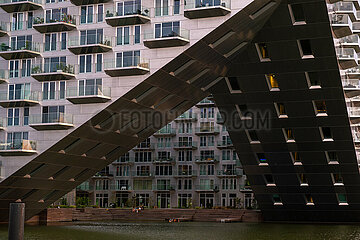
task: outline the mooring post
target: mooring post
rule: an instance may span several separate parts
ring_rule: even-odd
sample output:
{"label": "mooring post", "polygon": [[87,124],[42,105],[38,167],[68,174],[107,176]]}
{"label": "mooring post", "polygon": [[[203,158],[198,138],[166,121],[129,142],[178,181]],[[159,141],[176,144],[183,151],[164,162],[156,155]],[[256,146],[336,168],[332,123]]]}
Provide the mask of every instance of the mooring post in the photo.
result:
{"label": "mooring post", "polygon": [[25,203],[10,203],[9,215],[8,238],[10,240],[23,240],[24,236],[24,229],[25,209]]}

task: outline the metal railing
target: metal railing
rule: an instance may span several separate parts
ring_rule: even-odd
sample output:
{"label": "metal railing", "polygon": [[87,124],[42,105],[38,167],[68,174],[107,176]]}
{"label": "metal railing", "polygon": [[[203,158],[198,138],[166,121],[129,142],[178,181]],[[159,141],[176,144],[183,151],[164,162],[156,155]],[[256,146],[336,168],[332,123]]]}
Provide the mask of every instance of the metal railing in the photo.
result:
{"label": "metal railing", "polygon": [[41,93],[36,91],[19,90],[15,90],[13,91],[0,91],[0,101],[5,101],[20,100],[24,100],[39,101],[40,99]]}
{"label": "metal railing", "polygon": [[19,139],[17,140],[12,141],[14,142],[0,142],[0,150],[36,150],[37,145],[36,142],[37,141],[28,140],[22,139],[24,140]]}
{"label": "metal railing", "polygon": [[231,9],[231,1],[229,0],[186,0],[185,3],[185,10],[189,9],[200,8],[205,8],[209,7],[218,6],[224,7],[230,9]]}
{"label": "metal railing", "polygon": [[139,67],[147,69],[149,69],[149,59],[146,59],[138,57],[122,57],[124,58],[114,59],[108,59],[104,60],[104,69],[118,69],[132,67]]}
{"label": "metal railing", "polygon": [[72,124],[73,122],[73,115],[59,112],[54,112],[56,113],[51,113],[35,114],[31,114],[29,120],[30,124],[52,123],[63,123]]}
{"label": "metal railing", "polygon": [[190,35],[190,31],[185,29],[175,28],[167,28],[165,27],[161,29],[161,33],[156,33],[156,31],[154,30],[150,30],[144,31],[144,40],[163,39],[175,37],[180,37],[189,40]]}
{"label": "metal railing", "polygon": [[220,131],[219,127],[215,127],[216,126],[212,127],[196,127],[195,129],[195,133],[219,133]]}
{"label": "metal railing", "polygon": [[111,97],[111,89],[112,88],[108,87],[93,85],[86,85],[86,86],[82,88],[76,87],[68,87],[66,90],[66,96],[68,97],[72,97],[91,96],[100,96]]}

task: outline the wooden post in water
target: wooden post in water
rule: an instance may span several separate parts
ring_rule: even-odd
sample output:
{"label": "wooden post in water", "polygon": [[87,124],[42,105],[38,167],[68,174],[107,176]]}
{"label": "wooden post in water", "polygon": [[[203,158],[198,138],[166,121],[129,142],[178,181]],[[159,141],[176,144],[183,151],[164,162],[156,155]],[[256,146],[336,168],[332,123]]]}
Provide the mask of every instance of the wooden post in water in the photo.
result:
{"label": "wooden post in water", "polygon": [[24,229],[25,209],[25,203],[10,203],[9,216],[8,237],[9,240],[23,240],[24,236]]}

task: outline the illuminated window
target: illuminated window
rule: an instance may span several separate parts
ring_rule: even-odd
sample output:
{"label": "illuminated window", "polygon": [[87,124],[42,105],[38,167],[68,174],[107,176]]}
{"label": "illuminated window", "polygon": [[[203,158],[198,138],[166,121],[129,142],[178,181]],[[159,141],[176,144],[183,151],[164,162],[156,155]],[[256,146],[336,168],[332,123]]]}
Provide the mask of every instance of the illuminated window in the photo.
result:
{"label": "illuminated window", "polygon": [[258,53],[261,61],[269,61],[270,59],[268,51],[268,48],[266,44],[264,43],[259,43],[255,46],[257,46]]}
{"label": "illuminated window", "polygon": [[258,165],[268,165],[268,162],[264,153],[257,153],[257,157],[260,164]]}
{"label": "illuminated window", "polygon": [[285,136],[287,142],[295,142],[294,134],[292,129],[283,129]]}
{"label": "illuminated window", "polygon": [[335,186],[342,186],[344,185],[342,176],[340,175],[342,174],[337,173],[333,173],[331,174],[332,176],[333,182]]}
{"label": "illuminated window", "polygon": [[275,105],[279,118],[287,118],[287,114],[285,109],[285,105],[282,103],[275,103]]}
{"label": "illuminated window", "polygon": [[297,152],[292,152],[291,155],[294,165],[302,165],[302,164],[299,153]]}
{"label": "illuminated window", "polygon": [[346,194],[337,194],[337,197],[339,205],[348,205],[347,198]]}
{"label": "illuminated window", "polygon": [[274,91],[275,90],[280,90],[279,87],[278,80],[277,82],[276,75],[274,74],[267,74],[266,76],[270,90]]}
{"label": "illuminated window", "polygon": [[314,201],[312,195],[308,194],[305,195],[306,205],[314,205]]}
{"label": "illuminated window", "polygon": [[308,186],[308,182],[305,176],[305,174],[301,174],[303,173],[299,174],[300,187],[301,186]]}
{"label": "illuminated window", "polygon": [[315,108],[316,116],[327,116],[327,110],[325,101],[313,101],[313,102]]}

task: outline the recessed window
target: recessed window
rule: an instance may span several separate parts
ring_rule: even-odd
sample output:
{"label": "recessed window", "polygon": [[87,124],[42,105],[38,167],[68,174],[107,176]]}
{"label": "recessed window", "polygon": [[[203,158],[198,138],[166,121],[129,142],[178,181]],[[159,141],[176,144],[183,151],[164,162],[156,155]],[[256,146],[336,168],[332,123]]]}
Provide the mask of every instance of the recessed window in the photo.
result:
{"label": "recessed window", "polygon": [[301,57],[304,58],[314,58],[313,52],[312,49],[310,40],[306,39],[307,40],[298,40],[298,45]]}
{"label": "recessed window", "polygon": [[314,201],[312,195],[310,194],[305,194],[306,205],[314,205]]}
{"label": "recessed window", "polygon": [[338,157],[337,153],[335,152],[325,152],[328,163],[329,164],[339,164]]}
{"label": "recessed window", "polygon": [[237,77],[227,77],[226,79],[225,77],[227,85],[229,89],[230,93],[241,93],[241,89],[239,84],[238,79]]}
{"label": "recessed window", "polygon": [[331,176],[332,174],[332,178],[334,186],[342,186],[344,185],[343,180],[343,179],[340,173],[332,173]]}
{"label": "recessed window", "polygon": [[305,178],[305,174],[301,173],[300,175],[299,173],[299,178],[300,186],[308,186],[308,182],[306,176]]}
{"label": "recessed window", "polygon": [[260,141],[257,134],[256,130],[249,130],[247,131],[246,131],[248,138],[251,144],[258,143],[260,143]]}
{"label": "recessed window", "polygon": [[270,61],[270,60],[267,44],[265,43],[258,43],[257,45],[256,43],[257,52],[258,50],[259,57],[261,61]]}
{"label": "recessed window", "polygon": [[285,105],[282,103],[275,103],[275,107],[279,118],[286,118],[288,117],[285,109]]}
{"label": "recessed window", "polygon": [[279,84],[278,82],[275,74],[267,74],[266,77],[270,91],[277,91],[281,90],[279,88]]}
{"label": "recessed window", "polygon": [[294,165],[302,165],[301,158],[300,159],[300,154],[297,152],[292,152],[291,155]]}
{"label": "recessed window", "polygon": [[272,198],[274,205],[283,205],[281,198],[278,194],[274,194],[273,193]]}
{"label": "recessed window", "polygon": [[241,120],[252,119],[251,114],[252,113],[248,110],[247,105],[235,105],[236,109],[240,116]]}
{"label": "recessed window", "polygon": [[289,10],[292,21],[294,25],[299,25],[306,24],[304,11],[303,10],[303,5],[301,4],[289,4]]}
{"label": "recessed window", "polygon": [[329,141],[334,141],[333,138],[332,133],[330,127],[320,127],[320,131],[322,139],[324,142]]}
{"label": "recessed window", "polygon": [[257,154],[257,158],[259,162],[259,165],[266,166],[268,165],[268,162],[266,157],[264,153],[257,153],[256,156]]}
{"label": "recessed window", "polygon": [[316,116],[327,116],[327,110],[325,101],[319,100],[321,101],[313,101],[314,109],[315,107],[315,112]]}
{"label": "recessed window", "polygon": [[317,72],[305,72],[305,76],[308,83],[309,88],[312,89],[316,89],[321,88],[321,84],[320,80],[319,75]]}
{"label": "recessed window", "polygon": [[266,186],[276,186],[273,176],[270,174],[265,174],[264,177],[266,182]]}
{"label": "recessed window", "polygon": [[339,205],[348,205],[347,198],[346,194],[337,194],[337,197]]}
{"label": "recessed window", "polygon": [[292,129],[288,128],[284,129],[283,128],[283,132],[285,136],[286,142],[295,142],[294,133]]}

